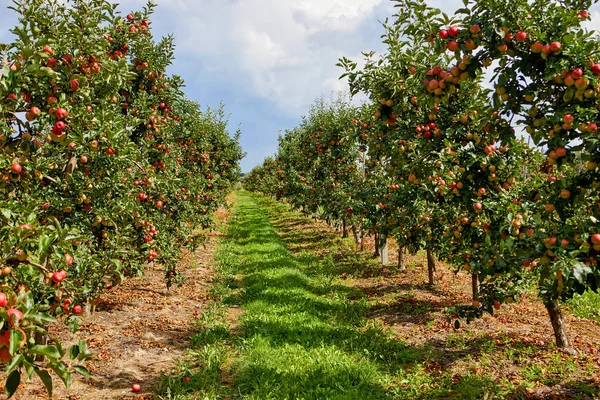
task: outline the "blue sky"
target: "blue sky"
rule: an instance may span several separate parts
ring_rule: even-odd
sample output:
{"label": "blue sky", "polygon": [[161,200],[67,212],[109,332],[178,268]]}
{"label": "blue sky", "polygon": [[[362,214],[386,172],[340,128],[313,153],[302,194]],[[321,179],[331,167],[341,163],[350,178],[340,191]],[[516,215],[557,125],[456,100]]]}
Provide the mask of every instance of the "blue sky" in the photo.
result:
{"label": "blue sky", "polygon": [[[158,0],[158,6],[152,20],[154,37],[173,34],[177,46],[174,65],[169,72],[180,76],[186,81],[186,95],[204,105],[216,106],[222,101],[230,115],[230,131],[235,131],[239,125],[242,131],[241,143],[248,156],[242,161],[242,170],[246,172],[276,151],[278,135],[282,130],[296,126],[311,104],[317,97],[347,90],[346,82],[338,79],[342,72],[335,64],[342,55],[360,61],[360,50],[383,50],[380,37],[383,32],[380,21],[393,14],[393,3],[388,0]],[[12,36],[7,30],[16,23],[13,13],[5,9],[12,1],[0,0],[0,42],[8,42]],[[145,4],[145,0],[124,0],[119,2],[122,13],[139,9]],[[432,0],[430,4],[451,11],[463,4],[460,0]],[[592,14],[595,22],[600,22],[600,8],[595,6]]]}

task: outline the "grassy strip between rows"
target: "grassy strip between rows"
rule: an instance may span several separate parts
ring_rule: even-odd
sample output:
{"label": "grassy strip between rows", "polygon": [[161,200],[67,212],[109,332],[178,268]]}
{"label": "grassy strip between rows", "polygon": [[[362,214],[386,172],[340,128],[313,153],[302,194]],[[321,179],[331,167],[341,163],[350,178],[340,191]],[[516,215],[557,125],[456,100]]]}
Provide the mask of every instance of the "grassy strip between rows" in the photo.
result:
{"label": "grassy strip between rows", "polygon": [[[182,362],[177,374],[164,379],[160,388],[161,398],[170,400],[240,398],[261,400],[276,399],[415,399],[436,398],[445,399],[522,398],[522,387],[516,387],[510,382],[498,382],[485,374],[466,373],[458,379],[449,371],[432,371],[426,368],[427,360],[436,356],[434,346],[407,346],[365,316],[369,304],[363,295],[345,284],[334,271],[330,262],[323,262],[316,255],[317,250],[336,246],[327,240],[315,241],[306,252],[292,256],[273,226],[292,225],[298,215],[282,205],[261,196],[242,191],[237,194],[226,238],[222,242],[217,254],[219,281],[213,289],[214,302],[199,320],[199,332],[193,339],[193,348],[187,361]],[[240,306],[244,312],[233,328],[227,321],[227,312]],[[494,343],[490,341],[488,350],[493,364]],[[302,240],[300,231],[286,240]],[[589,398],[585,394],[591,388],[579,387],[583,398]],[[557,368],[569,367],[557,360]]]}

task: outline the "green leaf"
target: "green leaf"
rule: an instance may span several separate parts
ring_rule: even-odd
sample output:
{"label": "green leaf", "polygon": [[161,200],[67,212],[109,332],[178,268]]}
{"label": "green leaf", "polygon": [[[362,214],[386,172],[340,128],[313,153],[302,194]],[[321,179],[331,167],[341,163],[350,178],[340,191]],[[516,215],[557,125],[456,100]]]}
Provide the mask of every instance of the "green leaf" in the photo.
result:
{"label": "green leaf", "polygon": [[47,391],[50,398],[52,397],[53,386],[52,379],[48,371],[40,369],[36,369],[35,371],[38,376],[42,381]]}
{"label": "green leaf", "polygon": [[9,352],[12,356],[13,355],[19,350],[21,342],[22,342],[23,338],[23,334],[20,330],[12,329],[10,335],[10,339]]}
{"label": "green leaf", "polygon": [[73,345],[70,349],[70,359],[73,360],[80,354],[80,350],[78,345]]}
{"label": "green leaf", "polygon": [[13,396],[18,388],[19,384],[20,384],[21,378],[19,370],[14,370],[8,377],[6,381],[6,394],[7,398],[9,398]]}
{"label": "green leaf", "polygon": [[85,367],[77,365],[78,366],[73,366],[73,369],[80,374],[88,378],[92,376],[91,374]]}
{"label": "green leaf", "polygon": [[49,366],[56,374],[62,381],[67,389],[70,387],[71,383],[71,375],[70,373],[65,366],[64,363],[58,361],[54,361],[56,362],[49,363]]}
{"label": "green leaf", "polygon": [[55,346],[45,345],[47,346],[40,345],[36,345],[29,350],[30,353],[33,354],[46,356],[51,358],[60,359],[61,357],[60,353],[56,347]]}
{"label": "green leaf", "polygon": [[6,372],[10,372],[18,366],[24,358],[22,354],[17,354],[19,355],[14,356],[9,363],[6,368]]}

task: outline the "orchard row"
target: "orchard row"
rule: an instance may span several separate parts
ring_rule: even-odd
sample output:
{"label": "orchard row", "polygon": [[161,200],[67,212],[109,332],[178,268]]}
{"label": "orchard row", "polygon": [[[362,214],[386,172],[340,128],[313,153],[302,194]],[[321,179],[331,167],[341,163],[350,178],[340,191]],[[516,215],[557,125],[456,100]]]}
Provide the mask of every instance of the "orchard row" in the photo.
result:
{"label": "orchard row", "polygon": [[[392,236],[400,247],[413,251],[426,248],[431,263],[433,254],[473,276],[473,305],[457,308],[453,317],[469,321],[517,299],[532,278],[537,284],[539,295],[549,313],[558,346],[572,352],[562,319],[561,302],[588,289],[597,290],[600,282],[600,171],[597,166],[600,161],[600,38],[582,28],[593,2],[536,1],[465,0],[465,6],[450,17],[420,0],[398,0],[398,14],[386,26],[384,41],[388,51],[384,54],[367,53],[363,68],[345,57],[341,61],[353,95],[364,93],[370,100],[358,109],[341,100],[317,103],[300,126],[281,136],[278,154],[250,173],[246,181],[246,187],[285,199],[305,212],[352,227],[358,240],[359,232],[375,234],[379,240]],[[434,283],[434,271],[430,269],[430,283]],[[527,132],[523,140],[522,125]]]}
{"label": "orchard row", "polygon": [[96,303],[107,287],[118,284],[128,276],[141,274],[150,261],[164,265],[167,286],[177,283],[180,278],[176,266],[182,248],[194,249],[202,240],[202,230],[211,227],[210,215],[224,199],[226,192],[239,176],[238,163],[242,156],[237,134],[231,138],[222,108],[201,110],[198,104],[184,97],[181,78],[165,73],[173,58],[173,37],[155,41],[150,33],[153,5],[123,17],[116,10],[116,6],[104,0],[74,0],[67,6],[60,1],[17,0],[12,8],[19,18],[13,43],[0,47],[2,62],[0,73],[0,153],[0,360],[8,364],[7,395],[12,396],[23,375],[38,375],[51,392],[52,383],[49,371],[57,374],[68,387],[73,372],[89,374],[82,364],[91,356],[84,342],[65,350],[61,343],[46,336],[47,324],[59,317],[77,327],[77,315]]}

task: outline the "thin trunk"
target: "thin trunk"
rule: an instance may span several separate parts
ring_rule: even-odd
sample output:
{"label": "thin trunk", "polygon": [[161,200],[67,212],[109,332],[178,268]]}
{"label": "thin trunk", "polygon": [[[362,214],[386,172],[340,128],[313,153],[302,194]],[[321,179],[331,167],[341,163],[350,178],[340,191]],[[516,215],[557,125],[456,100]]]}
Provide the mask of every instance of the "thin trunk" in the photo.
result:
{"label": "thin trunk", "polygon": [[561,308],[557,301],[551,301],[545,302],[545,306],[548,312],[551,321],[555,336],[556,342],[557,347],[567,353],[572,354],[577,354],[577,352],[574,348],[570,347],[568,337],[566,330],[566,326],[564,322]]}
{"label": "thin trunk", "polygon": [[343,221],[342,236],[343,238],[347,238],[348,236],[348,230],[347,221],[344,217]]}
{"label": "thin trunk", "polygon": [[388,264],[389,260],[388,253],[388,243],[387,236],[382,234],[381,239],[381,249],[380,254],[381,252],[380,261],[382,265],[384,265]]}
{"label": "thin trunk", "polygon": [[355,243],[358,247],[359,243],[359,236],[356,225],[352,223],[351,228],[353,235]]}
{"label": "thin trunk", "polygon": [[376,258],[380,256],[379,236],[376,232],[374,235],[375,250],[374,251],[373,258]]}
{"label": "thin trunk", "polygon": [[402,272],[406,271],[407,267],[406,266],[406,249],[403,247],[399,247],[398,250],[398,270]]}
{"label": "thin trunk", "polygon": [[364,251],[364,246],[365,238],[364,231],[361,231],[360,240],[360,251]]}
{"label": "thin trunk", "polygon": [[435,259],[433,253],[433,251],[429,248],[427,248],[427,258],[428,270],[429,284],[432,285],[436,285],[437,281],[436,276],[436,270]]}
{"label": "thin trunk", "polygon": [[479,278],[477,273],[473,273],[475,274],[472,274],[472,291],[473,301],[479,301]]}

